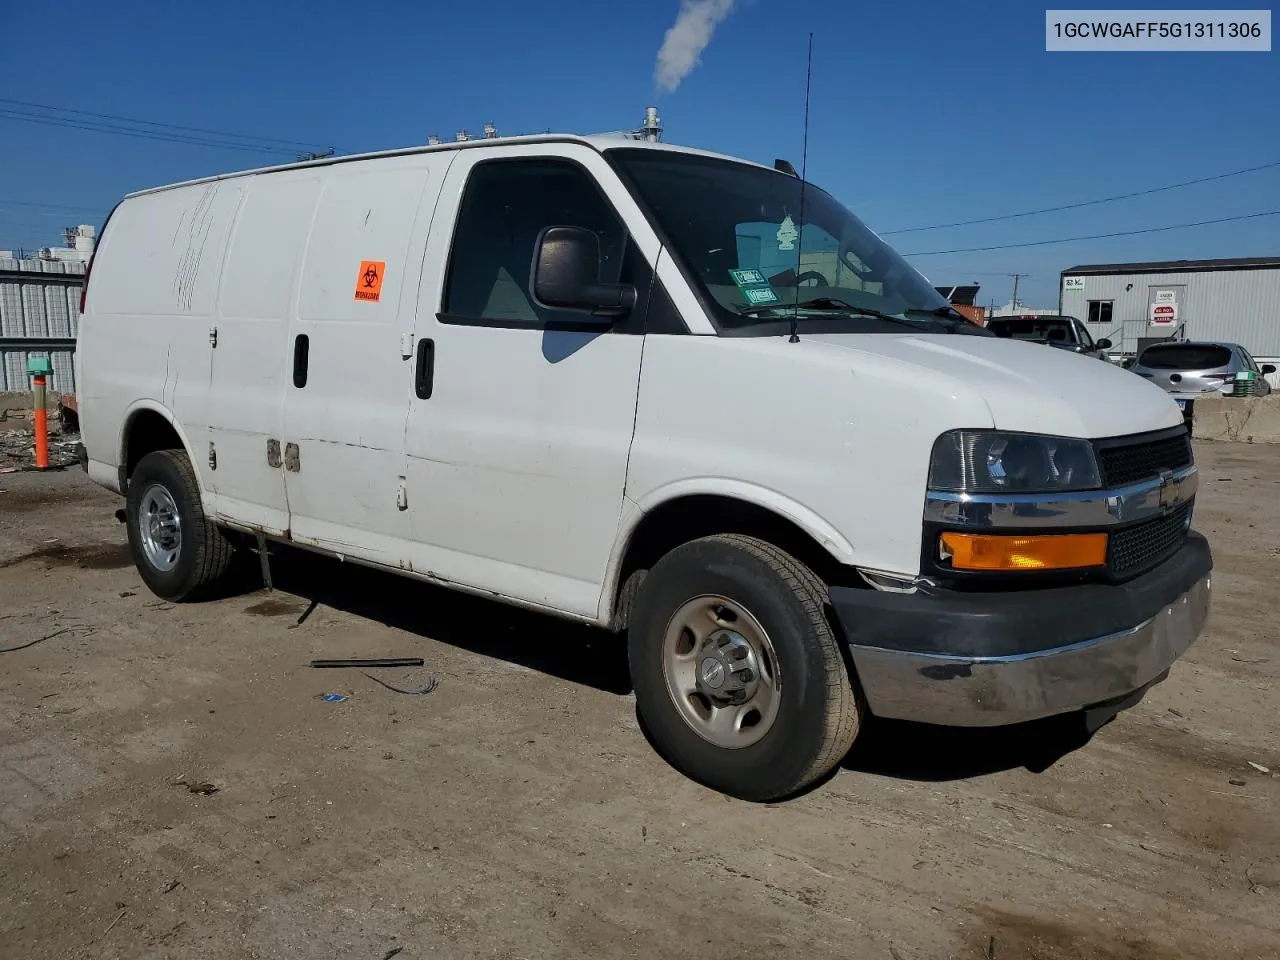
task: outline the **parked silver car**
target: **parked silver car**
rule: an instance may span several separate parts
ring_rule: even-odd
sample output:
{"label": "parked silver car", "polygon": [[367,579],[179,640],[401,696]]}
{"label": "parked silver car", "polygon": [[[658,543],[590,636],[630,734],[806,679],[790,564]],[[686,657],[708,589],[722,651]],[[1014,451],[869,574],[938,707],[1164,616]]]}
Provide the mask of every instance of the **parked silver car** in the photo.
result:
{"label": "parked silver car", "polygon": [[1238,344],[1221,342],[1176,341],[1149,346],[1133,361],[1125,361],[1125,366],[1169,392],[1185,407],[1186,401],[1213,394],[1228,396],[1265,396],[1272,390],[1264,375],[1277,371],[1273,364],[1259,366],[1247,350]]}

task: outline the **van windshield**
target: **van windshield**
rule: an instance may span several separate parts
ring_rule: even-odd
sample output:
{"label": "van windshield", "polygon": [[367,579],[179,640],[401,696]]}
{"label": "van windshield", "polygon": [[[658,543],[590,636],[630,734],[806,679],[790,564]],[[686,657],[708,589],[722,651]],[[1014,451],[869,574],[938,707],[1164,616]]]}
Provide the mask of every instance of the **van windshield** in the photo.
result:
{"label": "van windshield", "polygon": [[809,332],[988,333],[958,315],[926,279],[829,194],[808,184],[801,213],[801,182],[797,177],[744,163],[677,152],[624,147],[605,153],[669,242],[672,253],[697,288],[721,332],[774,335],[787,331],[794,311],[802,328]]}

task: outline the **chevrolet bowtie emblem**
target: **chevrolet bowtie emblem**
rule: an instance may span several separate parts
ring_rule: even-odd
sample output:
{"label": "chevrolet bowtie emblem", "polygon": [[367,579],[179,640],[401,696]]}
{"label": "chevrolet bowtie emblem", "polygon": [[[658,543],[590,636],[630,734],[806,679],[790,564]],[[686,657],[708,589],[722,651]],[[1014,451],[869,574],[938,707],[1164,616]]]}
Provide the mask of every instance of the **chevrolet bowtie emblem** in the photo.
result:
{"label": "chevrolet bowtie emblem", "polygon": [[1161,471],[1160,480],[1159,504],[1162,510],[1167,512],[1177,503],[1180,485],[1173,482],[1172,471]]}

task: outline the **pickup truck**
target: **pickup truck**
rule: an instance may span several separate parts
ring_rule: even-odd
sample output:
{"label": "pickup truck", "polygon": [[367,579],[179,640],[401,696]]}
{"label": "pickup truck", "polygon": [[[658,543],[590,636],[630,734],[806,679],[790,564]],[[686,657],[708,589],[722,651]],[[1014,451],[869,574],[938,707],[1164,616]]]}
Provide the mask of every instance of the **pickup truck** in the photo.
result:
{"label": "pickup truck", "polygon": [[1077,317],[1059,315],[1024,315],[995,317],[989,319],[985,327],[999,337],[1040,343],[1107,361],[1106,351],[1112,347],[1111,341],[1106,339],[1094,340],[1084,325]]}

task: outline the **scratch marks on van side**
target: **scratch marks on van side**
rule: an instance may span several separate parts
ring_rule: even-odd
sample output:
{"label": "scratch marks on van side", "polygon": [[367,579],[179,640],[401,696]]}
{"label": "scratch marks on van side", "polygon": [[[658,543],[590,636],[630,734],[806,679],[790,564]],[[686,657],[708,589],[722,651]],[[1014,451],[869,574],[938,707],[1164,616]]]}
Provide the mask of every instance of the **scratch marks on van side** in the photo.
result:
{"label": "scratch marks on van side", "polygon": [[185,241],[185,248],[177,263],[173,286],[176,303],[180,310],[190,311],[197,281],[199,277],[206,245],[214,221],[213,212],[213,203],[218,190],[218,184],[210,184],[201,192],[195,205],[190,211],[190,216],[184,211],[175,234],[174,246]]}
{"label": "scratch marks on van side", "polygon": [[171,248],[176,247],[179,235],[181,232],[183,224],[185,223],[188,211],[187,210],[183,210],[171,240]]}
{"label": "scratch marks on van side", "polygon": [[170,392],[170,380],[172,369],[171,363],[172,343],[168,343],[166,347],[165,370],[165,377],[161,392],[161,401],[172,408],[172,395]]}

